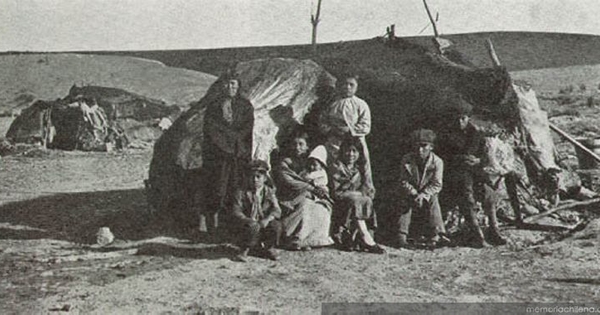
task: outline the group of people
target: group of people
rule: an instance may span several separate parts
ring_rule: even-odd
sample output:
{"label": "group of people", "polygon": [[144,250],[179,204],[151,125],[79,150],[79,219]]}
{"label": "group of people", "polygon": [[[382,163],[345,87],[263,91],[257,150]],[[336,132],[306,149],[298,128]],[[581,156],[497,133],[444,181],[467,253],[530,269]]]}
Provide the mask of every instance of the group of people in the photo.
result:
{"label": "group of people", "polygon": [[[371,132],[371,116],[368,104],[355,95],[358,88],[358,75],[347,75],[339,78],[337,84],[338,97],[319,114],[319,143],[312,143],[308,131],[298,129],[287,140],[271,168],[266,161],[251,159],[254,118],[252,104],[239,93],[241,82],[233,73],[221,77],[222,93],[207,106],[204,121],[204,168],[208,174],[206,178],[204,215],[208,234],[214,235],[218,229],[227,228],[229,233],[238,237],[241,249],[237,258],[244,262],[252,253],[273,260],[279,259],[275,247],[293,250],[306,250],[335,244],[345,250],[384,254],[386,250],[375,241],[373,233],[377,227],[377,217],[373,207],[375,193],[369,151],[365,137]],[[402,159],[397,191],[399,200],[394,205],[397,216],[396,245],[409,248],[413,239],[424,238],[429,246],[437,247],[446,236],[439,199],[444,182],[452,183],[443,189],[451,191],[452,197],[467,219],[474,245],[479,247],[488,245],[476,216],[477,208],[476,198],[480,195],[490,220],[490,242],[501,244],[506,242],[498,232],[495,214],[493,185],[481,179],[480,172],[482,161],[482,139],[469,120],[472,107],[464,102],[455,108],[456,127],[443,135],[443,159],[433,152],[436,136],[434,130],[420,129],[412,133],[413,148]]]}

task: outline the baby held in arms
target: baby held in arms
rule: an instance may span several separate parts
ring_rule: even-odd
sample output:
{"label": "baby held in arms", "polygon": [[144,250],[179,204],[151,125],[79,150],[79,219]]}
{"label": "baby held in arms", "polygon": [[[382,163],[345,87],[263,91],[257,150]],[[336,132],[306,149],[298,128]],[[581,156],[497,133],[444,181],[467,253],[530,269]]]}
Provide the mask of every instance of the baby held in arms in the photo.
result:
{"label": "baby held in arms", "polygon": [[309,154],[308,161],[308,171],[302,175],[304,179],[311,183],[315,186],[329,193],[327,171],[326,173],[327,155],[327,151],[323,145],[319,145]]}

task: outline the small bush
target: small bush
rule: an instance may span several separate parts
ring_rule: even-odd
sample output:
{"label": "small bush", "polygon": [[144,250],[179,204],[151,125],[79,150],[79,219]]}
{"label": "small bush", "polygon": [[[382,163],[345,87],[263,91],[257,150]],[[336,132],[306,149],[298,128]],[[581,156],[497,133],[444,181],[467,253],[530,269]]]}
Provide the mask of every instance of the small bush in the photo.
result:
{"label": "small bush", "polygon": [[556,99],[557,103],[562,106],[564,105],[568,105],[573,104],[579,100],[575,97],[570,95],[559,95]]}
{"label": "small bush", "polygon": [[568,109],[552,109],[548,111],[548,116],[549,118],[561,116],[571,116],[580,117],[581,113],[575,109],[570,108]]}
{"label": "small bush", "polygon": [[559,94],[568,94],[573,93],[574,89],[574,87],[573,85],[569,85],[569,86],[564,87],[559,90]]}
{"label": "small bush", "polygon": [[586,91],[586,87],[587,88],[585,84],[581,83],[579,87],[580,91]]}

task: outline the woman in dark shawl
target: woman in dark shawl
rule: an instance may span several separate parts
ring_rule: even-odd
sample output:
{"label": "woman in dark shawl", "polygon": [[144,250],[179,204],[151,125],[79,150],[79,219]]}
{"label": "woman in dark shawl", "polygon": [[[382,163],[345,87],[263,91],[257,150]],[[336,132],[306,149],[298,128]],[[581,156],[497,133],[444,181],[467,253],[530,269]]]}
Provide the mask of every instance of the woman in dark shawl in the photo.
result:
{"label": "woman in dark shawl", "polygon": [[204,121],[204,138],[203,153],[204,167],[206,171],[205,184],[205,211],[207,232],[214,235],[215,230],[218,226],[218,214],[225,209],[231,208],[229,204],[233,193],[242,181],[244,167],[251,157],[252,145],[252,133],[254,122],[254,112],[253,107],[249,100],[239,94],[241,82],[234,72],[228,72],[219,79],[221,91],[207,106]]}

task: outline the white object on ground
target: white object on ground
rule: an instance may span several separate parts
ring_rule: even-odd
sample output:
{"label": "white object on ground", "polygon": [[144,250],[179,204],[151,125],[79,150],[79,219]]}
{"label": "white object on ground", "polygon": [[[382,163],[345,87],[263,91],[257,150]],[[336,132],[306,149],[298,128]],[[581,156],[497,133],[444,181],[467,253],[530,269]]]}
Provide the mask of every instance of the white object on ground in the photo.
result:
{"label": "white object on ground", "polygon": [[98,231],[96,235],[97,239],[97,243],[98,245],[103,246],[107,245],[113,242],[114,240],[114,236],[108,227],[101,227]]}

